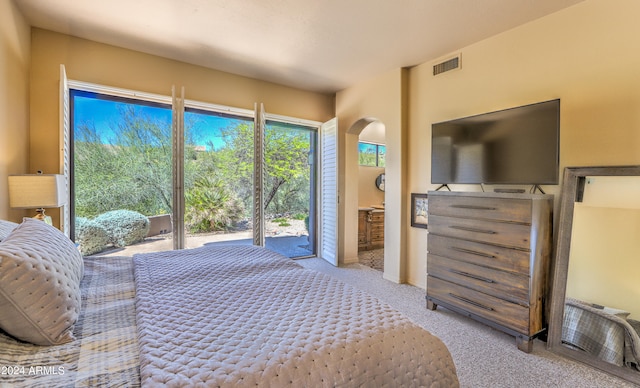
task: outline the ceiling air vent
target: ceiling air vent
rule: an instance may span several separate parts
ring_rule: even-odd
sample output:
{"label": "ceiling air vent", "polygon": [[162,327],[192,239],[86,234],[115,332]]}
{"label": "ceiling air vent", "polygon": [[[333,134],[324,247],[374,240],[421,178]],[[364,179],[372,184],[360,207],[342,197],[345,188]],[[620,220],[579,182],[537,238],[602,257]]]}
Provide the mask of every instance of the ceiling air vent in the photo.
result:
{"label": "ceiling air vent", "polygon": [[461,59],[459,54],[457,56],[440,63],[433,66],[433,74],[434,76],[448,71],[453,70],[460,68],[461,63],[460,62]]}

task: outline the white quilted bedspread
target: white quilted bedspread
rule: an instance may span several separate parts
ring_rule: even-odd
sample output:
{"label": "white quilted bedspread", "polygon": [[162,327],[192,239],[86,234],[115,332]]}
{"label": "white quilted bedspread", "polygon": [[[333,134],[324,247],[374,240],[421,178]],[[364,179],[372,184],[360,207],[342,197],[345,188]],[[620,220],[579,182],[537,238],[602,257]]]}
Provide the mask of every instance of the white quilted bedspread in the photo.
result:
{"label": "white quilted bedspread", "polygon": [[331,387],[335,386],[400,387],[454,387],[458,385],[454,364],[448,351],[441,341],[381,301],[355,288],[319,272],[303,268],[292,260],[266,249],[252,246],[206,247],[182,251],[135,255],[136,309],[141,364],[140,369],[142,386],[206,386]]}

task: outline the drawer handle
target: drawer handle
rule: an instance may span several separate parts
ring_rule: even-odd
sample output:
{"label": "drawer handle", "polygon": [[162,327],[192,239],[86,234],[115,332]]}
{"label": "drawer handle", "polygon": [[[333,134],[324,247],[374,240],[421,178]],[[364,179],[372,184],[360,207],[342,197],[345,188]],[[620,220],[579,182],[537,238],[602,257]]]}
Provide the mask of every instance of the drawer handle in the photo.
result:
{"label": "drawer handle", "polygon": [[450,272],[463,276],[482,281],[488,283],[495,283],[495,281],[494,280],[479,276],[462,271],[457,270],[453,269],[449,269]]}
{"label": "drawer handle", "polygon": [[469,227],[452,225],[453,226],[449,226],[450,228],[455,229],[472,232],[474,232],[486,234],[497,234],[496,232],[491,230],[481,229]]}
{"label": "drawer handle", "polygon": [[496,210],[496,208],[494,207],[489,207],[473,205],[451,205],[452,208],[470,209],[475,210]]}
{"label": "drawer handle", "polygon": [[490,258],[495,260],[496,256],[482,252],[477,251],[469,249],[456,247],[451,247],[451,249],[460,252],[467,253],[475,255]]}
{"label": "drawer handle", "polygon": [[460,296],[450,293],[449,294],[450,296],[454,298],[462,301],[480,308],[490,311],[494,311],[494,309],[490,307],[483,305],[479,303]]}

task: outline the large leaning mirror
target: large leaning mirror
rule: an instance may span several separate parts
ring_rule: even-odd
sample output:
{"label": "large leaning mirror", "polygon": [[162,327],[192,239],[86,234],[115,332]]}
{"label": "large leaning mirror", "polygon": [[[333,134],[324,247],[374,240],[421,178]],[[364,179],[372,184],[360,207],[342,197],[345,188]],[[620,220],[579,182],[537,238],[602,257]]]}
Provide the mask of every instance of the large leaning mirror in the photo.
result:
{"label": "large leaning mirror", "polygon": [[570,167],[565,169],[561,198],[554,272],[551,295],[548,347],[551,351],[580,361],[640,385],[640,166],[617,166],[613,167]]}

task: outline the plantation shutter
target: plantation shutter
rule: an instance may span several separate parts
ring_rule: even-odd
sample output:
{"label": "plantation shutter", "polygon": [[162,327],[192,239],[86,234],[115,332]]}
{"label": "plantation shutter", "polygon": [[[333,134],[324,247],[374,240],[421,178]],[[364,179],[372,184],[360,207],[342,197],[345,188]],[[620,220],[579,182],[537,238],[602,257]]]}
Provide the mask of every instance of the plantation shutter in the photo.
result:
{"label": "plantation shutter", "polygon": [[338,229],[338,205],[339,201],[338,194],[338,137],[337,118],[333,118],[322,125],[320,129],[320,221],[319,256],[335,266],[338,265],[337,245]]}
{"label": "plantation shutter", "polygon": [[259,111],[257,108],[257,104],[255,104],[254,146],[254,195],[253,218],[253,244],[259,246],[265,246],[265,217],[264,200],[265,150],[265,134],[266,122],[263,104],[261,102]]}
{"label": "plantation shutter", "polygon": [[184,213],[185,209],[184,200],[184,86],[181,90],[181,97],[176,97],[175,86],[172,89],[172,125],[173,167],[173,189],[172,208],[173,216],[173,249],[184,249]]}
{"label": "plantation shutter", "polygon": [[70,177],[71,155],[70,143],[71,139],[70,132],[70,105],[69,88],[67,79],[65,66],[61,63],[60,68],[59,95],[59,128],[60,162],[59,173],[64,176],[65,190],[67,194],[67,200],[60,210],[60,230],[68,237],[72,237],[71,222],[71,197]]}

